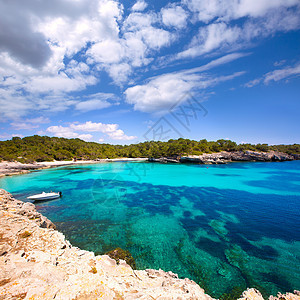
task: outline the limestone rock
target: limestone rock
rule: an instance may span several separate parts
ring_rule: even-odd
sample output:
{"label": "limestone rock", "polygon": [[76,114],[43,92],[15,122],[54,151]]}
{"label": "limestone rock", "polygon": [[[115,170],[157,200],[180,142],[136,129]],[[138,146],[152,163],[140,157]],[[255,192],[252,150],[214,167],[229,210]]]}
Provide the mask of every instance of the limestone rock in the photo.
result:
{"label": "limestone rock", "polygon": [[295,289],[293,293],[288,293],[284,294],[278,293],[278,295],[276,297],[272,296],[269,297],[269,300],[300,300],[300,291],[296,290]]}

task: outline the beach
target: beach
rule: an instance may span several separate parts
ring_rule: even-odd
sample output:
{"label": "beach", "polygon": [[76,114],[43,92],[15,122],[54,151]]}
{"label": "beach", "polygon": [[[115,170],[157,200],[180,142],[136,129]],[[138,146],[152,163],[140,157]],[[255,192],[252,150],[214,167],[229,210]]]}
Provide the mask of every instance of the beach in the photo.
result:
{"label": "beach", "polygon": [[24,174],[29,172],[35,170],[50,168],[63,166],[76,165],[91,164],[111,162],[122,161],[145,161],[149,159],[145,158],[118,158],[110,159],[106,158],[108,159],[90,160],[65,161],[54,161],[38,162],[26,164],[18,162],[10,162],[4,161],[0,162],[0,177],[5,176]]}

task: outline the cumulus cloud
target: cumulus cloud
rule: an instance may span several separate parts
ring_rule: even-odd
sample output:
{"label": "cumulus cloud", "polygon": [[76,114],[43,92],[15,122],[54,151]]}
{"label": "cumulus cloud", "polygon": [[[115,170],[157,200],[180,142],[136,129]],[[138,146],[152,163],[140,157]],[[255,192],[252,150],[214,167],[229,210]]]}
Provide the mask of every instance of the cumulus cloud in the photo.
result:
{"label": "cumulus cloud", "polygon": [[13,57],[22,63],[27,64],[35,68],[40,68],[48,61],[51,55],[51,50],[47,42],[45,35],[39,32],[35,32],[34,28],[29,19],[28,14],[24,14],[21,8],[16,9],[16,6],[12,3],[1,0],[0,5],[1,16],[0,21],[0,28],[3,28],[0,32],[0,51],[7,52]]}
{"label": "cumulus cloud", "polygon": [[204,88],[218,84],[220,82],[230,80],[236,77],[244,74],[244,72],[239,72],[226,76],[210,77],[207,75],[203,74],[203,72],[213,68],[233,61],[245,56],[249,55],[249,53],[232,53],[213,60],[202,66],[185,70],[178,72],[164,74],[150,79],[146,84],[133,86],[129,88],[125,91],[126,101],[130,104],[134,105],[134,109],[145,112],[155,112],[164,113],[181,98],[185,95],[195,90]]}
{"label": "cumulus cloud", "polygon": [[147,8],[148,4],[144,1],[138,1],[132,6],[131,10],[134,11],[143,11]]}
{"label": "cumulus cloud", "polygon": [[[60,125],[58,126],[51,126],[47,128],[47,132],[48,132],[58,137],[73,138],[78,138],[86,140],[91,140],[94,136],[87,132],[102,133],[106,134],[110,139],[115,140],[120,140],[127,141],[132,140],[136,138],[136,136],[129,136],[125,134],[123,130],[119,129],[119,124],[112,124],[96,123],[89,121],[81,124],[73,123],[66,127]],[[81,134],[77,132],[85,132]]]}
{"label": "cumulus cloud", "polygon": [[188,14],[187,13],[181,6],[170,6],[172,7],[167,7],[162,9],[161,11],[162,19],[163,22],[166,26],[178,28],[182,28],[186,27]]}
{"label": "cumulus cloud", "polygon": [[[246,72],[238,72],[225,76],[211,77],[200,72],[201,71],[207,68],[213,67],[213,63],[211,66],[205,66],[188,70],[177,72],[164,74],[150,79],[146,84],[138,85],[128,88],[125,92],[127,103],[134,105],[135,109],[140,111],[154,113],[164,114],[178,101],[191,92],[210,87],[222,82],[234,79],[234,78],[242,75]],[[229,58],[224,60],[224,63],[231,61]],[[221,60],[218,64],[222,64]],[[217,61],[214,65],[218,65]]]}
{"label": "cumulus cloud", "polygon": [[163,47],[168,46],[175,38],[173,34],[166,30],[160,28],[159,19],[157,15],[153,12],[145,13],[138,11],[133,11],[124,19],[119,36],[112,36],[109,38],[97,41],[87,50],[88,62],[90,64],[97,64],[99,70],[105,70],[110,76],[116,84],[121,85],[128,80],[129,77],[132,73],[134,68],[148,65],[152,60],[151,54],[155,51],[159,51]]}

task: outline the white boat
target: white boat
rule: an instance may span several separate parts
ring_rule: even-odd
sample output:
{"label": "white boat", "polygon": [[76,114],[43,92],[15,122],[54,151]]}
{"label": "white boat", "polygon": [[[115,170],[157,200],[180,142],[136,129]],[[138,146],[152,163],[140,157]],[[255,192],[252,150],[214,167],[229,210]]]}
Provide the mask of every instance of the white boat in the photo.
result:
{"label": "white boat", "polygon": [[61,192],[55,193],[57,192],[47,192],[49,193],[44,192],[43,193],[34,195],[32,196],[27,197],[27,199],[34,200],[40,200],[38,201],[46,200],[50,200],[60,198],[62,194]]}

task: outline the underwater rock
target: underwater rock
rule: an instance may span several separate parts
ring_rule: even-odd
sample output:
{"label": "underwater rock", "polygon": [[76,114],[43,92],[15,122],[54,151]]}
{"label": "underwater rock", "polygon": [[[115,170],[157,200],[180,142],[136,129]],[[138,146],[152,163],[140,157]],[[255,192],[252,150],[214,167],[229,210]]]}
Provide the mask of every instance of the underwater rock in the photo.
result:
{"label": "underwater rock", "polygon": [[226,236],[228,234],[228,230],[225,227],[226,223],[224,221],[218,220],[211,220],[209,223],[209,224],[217,234],[221,237],[226,240],[227,239]]}
{"label": "underwater rock", "polygon": [[229,263],[234,266],[240,269],[243,269],[245,264],[248,262],[249,258],[248,254],[244,251],[242,249],[239,245],[233,244],[230,248],[225,250],[225,255]]}

